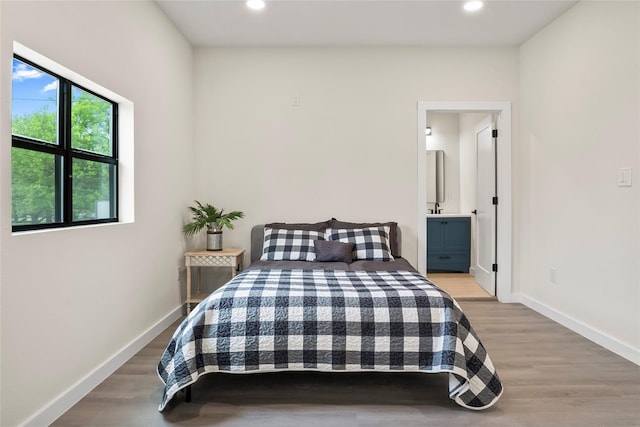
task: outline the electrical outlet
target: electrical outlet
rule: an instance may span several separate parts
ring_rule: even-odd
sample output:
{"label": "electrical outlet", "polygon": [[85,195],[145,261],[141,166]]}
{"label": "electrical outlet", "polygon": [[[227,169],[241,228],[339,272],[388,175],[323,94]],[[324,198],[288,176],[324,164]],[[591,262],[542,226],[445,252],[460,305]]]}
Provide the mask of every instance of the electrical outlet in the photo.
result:
{"label": "electrical outlet", "polygon": [[554,284],[556,283],[557,279],[557,272],[556,268],[551,268],[550,271],[550,282]]}
{"label": "electrical outlet", "polygon": [[292,106],[299,106],[301,105],[300,100],[300,96],[298,95],[294,95],[292,99]]}

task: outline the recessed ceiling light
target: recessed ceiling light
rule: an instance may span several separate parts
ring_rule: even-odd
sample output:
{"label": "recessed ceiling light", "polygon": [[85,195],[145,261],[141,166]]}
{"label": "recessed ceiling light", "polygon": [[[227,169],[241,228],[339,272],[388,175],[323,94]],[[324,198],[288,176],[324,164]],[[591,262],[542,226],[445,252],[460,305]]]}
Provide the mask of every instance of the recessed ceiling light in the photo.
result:
{"label": "recessed ceiling light", "polygon": [[265,1],[263,0],[247,0],[246,4],[248,8],[252,9],[253,10],[261,10],[265,8]]}
{"label": "recessed ceiling light", "polygon": [[464,9],[468,12],[474,12],[480,10],[483,6],[483,2],[481,1],[467,1],[464,5]]}

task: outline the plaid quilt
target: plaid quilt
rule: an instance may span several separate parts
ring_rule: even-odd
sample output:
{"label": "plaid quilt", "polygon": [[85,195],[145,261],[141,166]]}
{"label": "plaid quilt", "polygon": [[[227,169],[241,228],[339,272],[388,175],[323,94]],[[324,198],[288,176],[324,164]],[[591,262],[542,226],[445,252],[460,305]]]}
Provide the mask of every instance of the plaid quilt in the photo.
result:
{"label": "plaid quilt", "polygon": [[349,271],[256,269],[243,272],[209,296],[197,306],[176,330],[158,365],[158,373],[165,386],[160,412],[179,390],[193,383],[202,375],[213,372],[246,373],[288,370],[341,371],[405,371],[434,373],[449,372],[449,396],[465,408],[484,409],[493,405],[503,392],[501,382],[487,353],[456,301],[417,273],[408,271],[377,272]]}

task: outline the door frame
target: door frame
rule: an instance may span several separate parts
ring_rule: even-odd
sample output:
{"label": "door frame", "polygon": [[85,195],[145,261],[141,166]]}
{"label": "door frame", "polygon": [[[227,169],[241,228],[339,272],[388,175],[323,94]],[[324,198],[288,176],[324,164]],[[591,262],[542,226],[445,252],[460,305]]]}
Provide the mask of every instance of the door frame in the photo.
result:
{"label": "door frame", "polygon": [[427,165],[425,153],[425,129],[429,112],[472,113],[478,113],[497,114],[496,123],[499,133],[496,150],[497,158],[496,164],[497,172],[497,196],[499,202],[497,208],[497,248],[496,261],[498,268],[496,275],[496,296],[500,302],[514,302],[512,288],[512,210],[511,187],[511,151],[512,139],[511,102],[507,101],[417,101],[417,166],[418,192],[417,199],[418,269],[421,274],[426,274],[426,217],[427,213],[426,190]]}

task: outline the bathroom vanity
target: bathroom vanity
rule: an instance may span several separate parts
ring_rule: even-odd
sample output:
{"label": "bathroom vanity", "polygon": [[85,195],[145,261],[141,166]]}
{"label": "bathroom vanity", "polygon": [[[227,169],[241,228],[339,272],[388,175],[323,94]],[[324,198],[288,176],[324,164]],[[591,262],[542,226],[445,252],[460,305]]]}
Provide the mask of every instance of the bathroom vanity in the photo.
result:
{"label": "bathroom vanity", "polygon": [[455,272],[468,273],[470,265],[471,233],[471,219],[470,215],[447,214],[435,214],[431,215],[427,215],[427,272]]}

